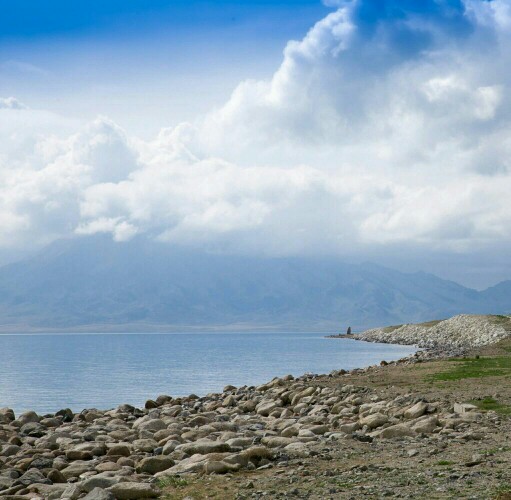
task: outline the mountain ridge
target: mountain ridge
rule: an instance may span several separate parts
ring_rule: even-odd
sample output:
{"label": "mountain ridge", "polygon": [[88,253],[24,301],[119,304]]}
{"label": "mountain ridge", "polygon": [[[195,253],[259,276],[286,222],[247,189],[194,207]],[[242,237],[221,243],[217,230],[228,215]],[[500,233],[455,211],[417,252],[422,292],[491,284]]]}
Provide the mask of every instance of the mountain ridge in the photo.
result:
{"label": "mountain ridge", "polygon": [[506,281],[481,292],[424,272],[404,273],[371,263],[349,264],[332,257],[263,257],[218,254],[171,246],[141,238],[118,244],[104,235],[56,242],[32,257],[0,268],[0,331],[120,331],[124,328],[130,331],[203,330],[285,330],[336,331],[349,325],[358,330],[386,324],[424,321],[463,313],[502,314],[511,311],[511,281]]}

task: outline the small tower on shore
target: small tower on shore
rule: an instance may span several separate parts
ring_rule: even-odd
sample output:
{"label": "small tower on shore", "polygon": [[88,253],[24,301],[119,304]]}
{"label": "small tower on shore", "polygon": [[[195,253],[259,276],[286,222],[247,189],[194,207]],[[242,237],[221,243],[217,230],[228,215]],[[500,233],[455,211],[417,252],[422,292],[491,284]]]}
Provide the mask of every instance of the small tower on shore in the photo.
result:
{"label": "small tower on shore", "polygon": [[352,330],[350,325],[347,330],[347,335],[351,335],[352,334]]}

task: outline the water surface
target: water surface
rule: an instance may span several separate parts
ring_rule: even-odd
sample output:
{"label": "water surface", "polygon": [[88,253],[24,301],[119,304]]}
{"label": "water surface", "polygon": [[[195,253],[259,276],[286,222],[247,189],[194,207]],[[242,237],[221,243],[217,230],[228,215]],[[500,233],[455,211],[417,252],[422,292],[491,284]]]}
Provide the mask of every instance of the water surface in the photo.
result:
{"label": "water surface", "polygon": [[53,412],[66,407],[79,411],[85,408],[109,409],[126,402],[141,407],[146,400],[161,394],[181,396],[193,393],[200,395],[221,391],[225,385],[255,385],[289,373],[297,377],[307,372],[327,373],[335,369],[361,367],[405,356],[414,351],[413,347],[366,343],[345,339],[325,339],[322,334],[294,333],[193,333],[173,334],[74,334],[0,335],[0,407],[12,407],[17,413],[30,409],[42,413]]}

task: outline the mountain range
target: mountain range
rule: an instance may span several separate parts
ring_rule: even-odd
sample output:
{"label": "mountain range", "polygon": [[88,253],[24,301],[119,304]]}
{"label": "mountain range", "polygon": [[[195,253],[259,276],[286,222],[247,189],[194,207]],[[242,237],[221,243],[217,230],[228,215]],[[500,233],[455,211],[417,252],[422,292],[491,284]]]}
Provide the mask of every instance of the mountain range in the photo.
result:
{"label": "mountain range", "polygon": [[426,273],[404,273],[369,263],[349,264],[335,258],[315,257],[277,257],[235,256],[175,247],[141,238],[118,244],[105,236],[60,240],[27,259],[0,268],[0,331],[54,330],[59,331],[107,331],[248,330],[288,331],[301,330],[333,332],[344,331],[349,324],[356,331],[375,326],[416,322],[445,318],[461,313],[502,314],[511,312],[511,280],[482,291],[477,291]]}

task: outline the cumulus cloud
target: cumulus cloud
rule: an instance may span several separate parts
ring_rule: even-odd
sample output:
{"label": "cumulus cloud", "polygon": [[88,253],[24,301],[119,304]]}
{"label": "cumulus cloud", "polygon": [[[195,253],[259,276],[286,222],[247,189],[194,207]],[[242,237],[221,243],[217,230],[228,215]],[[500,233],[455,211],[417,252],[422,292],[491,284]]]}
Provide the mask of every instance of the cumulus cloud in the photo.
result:
{"label": "cumulus cloud", "polygon": [[[507,201],[511,186],[511,101],[509,64],[511,57],[511,0],[381,1],[357,0],[329,2],[337,8],[309,30],[302,40],[287,43],[280,66],[268,81],[242,81],[223,106],[208,113],[204,119],[162,130],[152,142],[129,137],[120,127],[105,117],[65,134],[69,126],[55,119],[52,127],[7,99],[0,100],[0,142],[6,145],[0,154],[0,245],[22,245],[29,241],[42,243],[73,234],[111,233],[114,240],[125,241],[140,233],[164,241],[196,245],[213,245],[235,251],[265,251],[273,253],[351,253],[403,243],[449,251],[468,251],[511,242],[511,206]],[[7,113],[28,114],[14,121]]]}

